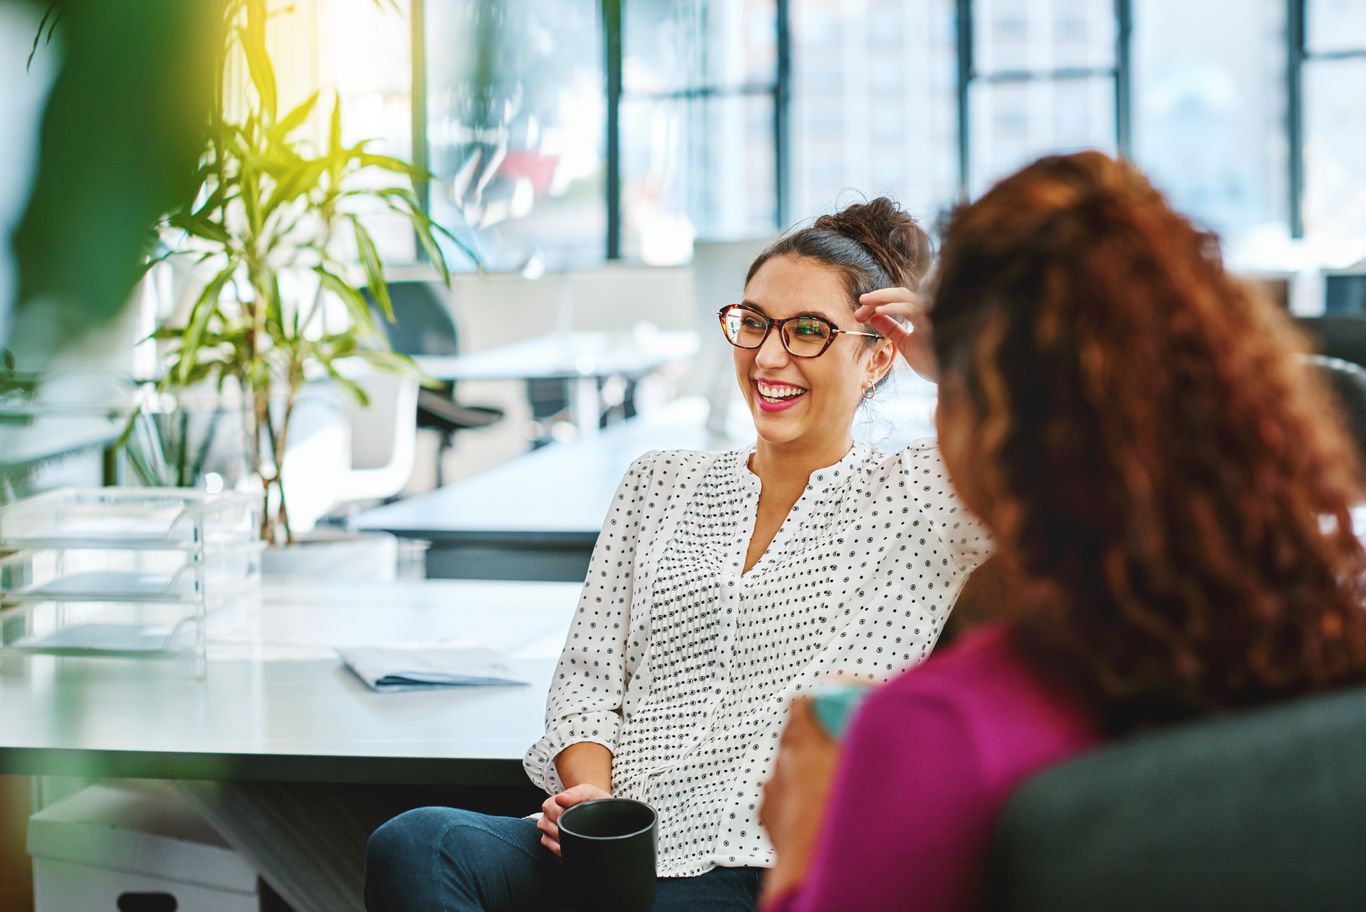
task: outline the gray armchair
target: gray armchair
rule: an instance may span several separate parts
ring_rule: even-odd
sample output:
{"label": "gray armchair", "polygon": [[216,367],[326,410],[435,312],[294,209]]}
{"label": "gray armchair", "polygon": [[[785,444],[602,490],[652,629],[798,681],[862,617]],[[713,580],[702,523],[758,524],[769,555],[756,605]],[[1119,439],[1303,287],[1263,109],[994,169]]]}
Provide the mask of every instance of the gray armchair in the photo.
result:
{"label": "gray armchair", "polygon": [[1013,794],[998,824],[985,909],[1013,912],[1088,910],[1162,912],[1288,912],[1295,909],[1334,912],[1366,908],[1366,687],[1204,720],[1127,739],[1037,776]]}

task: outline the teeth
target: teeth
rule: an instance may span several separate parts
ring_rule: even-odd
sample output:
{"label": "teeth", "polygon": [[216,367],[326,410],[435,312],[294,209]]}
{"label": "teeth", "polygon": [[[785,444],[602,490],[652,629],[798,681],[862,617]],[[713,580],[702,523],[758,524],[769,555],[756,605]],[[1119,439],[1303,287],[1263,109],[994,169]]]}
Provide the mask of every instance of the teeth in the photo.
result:
{"label": "teeth", "polygon": [[779,400],[791,398],[803,394],[806,390],[799,387],[785,385],[777,386],[768,384],[757,380],[756,384],[761,395],[767,399]]}

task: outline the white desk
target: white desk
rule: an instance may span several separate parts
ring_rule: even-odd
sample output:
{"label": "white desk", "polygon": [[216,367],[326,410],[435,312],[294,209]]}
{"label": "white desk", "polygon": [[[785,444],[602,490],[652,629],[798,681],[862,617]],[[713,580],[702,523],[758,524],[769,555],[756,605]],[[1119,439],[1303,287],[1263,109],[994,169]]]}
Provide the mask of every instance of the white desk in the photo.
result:
{"label": "white desk", "polygon": [[[653,449],[724,449],[752,442],[755,433],[748,413],[735,409],[726,434],[716,438],[705,430],[706,404],[699,398],[684,398],[607,429],[595,437],[567,444],[553,444],[466,480],[427,494],[359,513],[355,527],[428,540],[427,576],[452,578],[582,580],[611,498],[632,460]],[[855,425],[855,438],[884,449],[896,449],[917,438],[933,435],[934,387],[907,379],[899,384],[901,392],[862,411]]]}
{"label": "white desk", "polygon": [[645,328],[617,333],[581,331],[543,335],[472,354],[456,356],[417,356],[413,359],[428,375],[443,381],[478,380],[563,381],[570,389],[568,400],[581,437],[597,433],[601,381],[614,376],[636,381],[672,362],[693,357],[700,344],[696,333]]}
{"label": "white desk", "polygon": [[[266,580],[258,610],[217,616],[210,621],[208,673],[196,681],[181,664],[116,660],[65,660],[39,656],[0,673],[0,772],[101,777],[416,784],[526,786],[520,757],[542,732],[545,693],[578,596],[578,585],[555,583],[398,582],[333,584]],[[335,645],[430,642],[445,639],[469,640],[509,654],[528,686],[440,689],[376,695],[349,672],[331,650]]]}

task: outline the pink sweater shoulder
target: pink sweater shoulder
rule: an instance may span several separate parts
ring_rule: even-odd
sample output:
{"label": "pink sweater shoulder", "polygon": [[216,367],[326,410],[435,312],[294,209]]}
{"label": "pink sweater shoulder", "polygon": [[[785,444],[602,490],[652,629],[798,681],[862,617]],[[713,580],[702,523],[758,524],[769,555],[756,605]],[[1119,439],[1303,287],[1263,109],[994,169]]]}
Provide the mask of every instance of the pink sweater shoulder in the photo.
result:
{"label": "pink sweater shoulder", "polygon": [[870,695],[858,713],[848,734],[812,868],[802,886],[771,903],[766,912],[825,912],[829,910],[961,910],[974,908],[997,816],[1014,788],[1033,774],[1078,755],[1099,742],[1100,734],[1078,704],[1043,686],[1015,652],[1006,627],[992,624],[974,631]]}

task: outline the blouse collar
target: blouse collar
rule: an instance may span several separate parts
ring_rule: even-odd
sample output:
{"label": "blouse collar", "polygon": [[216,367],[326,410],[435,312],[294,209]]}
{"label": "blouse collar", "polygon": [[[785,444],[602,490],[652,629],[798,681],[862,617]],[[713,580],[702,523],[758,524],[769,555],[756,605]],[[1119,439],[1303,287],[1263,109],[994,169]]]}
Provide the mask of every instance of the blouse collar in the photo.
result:
{"label": "blouse collar", "polygon": [[[867,453],[867,447],[856,440],[848,452],[837,462],[832,465],[814,470],[809,477],[806,494],[818,493],[840,482],[848,482]],[[736,471],[745,482],[754,485],[759,485],[759,477],[749,468],[749,460],[757,448],[752,444],[737,453]]]}

